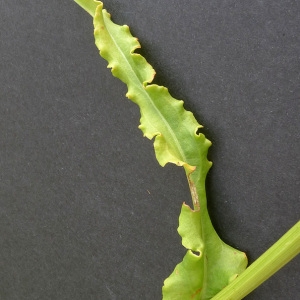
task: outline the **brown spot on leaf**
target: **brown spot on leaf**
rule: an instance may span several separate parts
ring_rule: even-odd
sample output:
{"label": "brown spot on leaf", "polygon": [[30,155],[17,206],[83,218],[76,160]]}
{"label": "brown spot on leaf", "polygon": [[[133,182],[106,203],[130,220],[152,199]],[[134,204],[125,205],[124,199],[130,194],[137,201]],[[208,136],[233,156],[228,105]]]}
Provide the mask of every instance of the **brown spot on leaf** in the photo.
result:
{"label": "brown spot on leaf", "polygon": [[194,292],[191,296],[191,299],[193,299],[201,292],[201,288],[200,288]]}
{"label": "brown spot on leaf", "polygon": [[190,178],[190,174],[192,173],[189,173],[188,176],[188,181],[191,193],[194,209],[194,211],[199,211],[200,209],[200,203],[199,201],[197,192],[196,187],[194,183]]}

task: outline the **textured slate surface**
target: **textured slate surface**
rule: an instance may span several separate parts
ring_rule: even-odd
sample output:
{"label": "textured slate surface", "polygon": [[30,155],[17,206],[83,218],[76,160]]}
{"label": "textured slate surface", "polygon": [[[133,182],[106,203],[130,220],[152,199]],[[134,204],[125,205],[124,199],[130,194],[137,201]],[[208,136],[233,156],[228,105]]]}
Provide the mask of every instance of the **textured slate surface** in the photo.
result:
{"label": "textured slate surface", "polygon": [[[91,19],[73,1],[12,1],[0,2],[0,177],[0,298],[5,300],[40,299],[161,299],[161,284],[184,255],[176,229],[181,203],[189,200],[189,192],[182,170],[174,166],[160,167],[155,160],[151,142],[143,138],[138,128],[139,114],[137,107],[125,99],[125,87],[106,70],[106,62],[99,57],[93,41]],[[214,164],[208,179],[209,210],[217,231],[226,242],[247,252],[251,262],[261,254],[299,219],[299,136],[300,92],[299,84],[300,56],[300,5],[298,1],[208,1],[192,0],[185,4],[179,1],[109,0],[105,4],[117,23],[128,24],[143,46],[142,52],[157,71],[156,82],[166,86],[176,98],[185,100],[187,108],[193,111],[200,122],[205,125],[205,134],[214,143],[209,155]],[[299,299],[299,258],[297,258],[245,299]]]}

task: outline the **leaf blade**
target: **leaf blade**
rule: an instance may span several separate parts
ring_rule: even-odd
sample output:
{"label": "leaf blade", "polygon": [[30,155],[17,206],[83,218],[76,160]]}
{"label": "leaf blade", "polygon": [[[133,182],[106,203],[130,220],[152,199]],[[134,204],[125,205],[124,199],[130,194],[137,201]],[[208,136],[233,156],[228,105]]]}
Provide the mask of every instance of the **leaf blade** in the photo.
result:
{"label": "leaf blade", "polygon": [[[115,24],[111,21],[110,16],[103,8],[103,4],[99,1],[94,16],[95,36],[95,41],[100,53],[108,62],[108,67],[112,69],[112,74],[124,82],[128,88],[126,96],[140,107],[141,115],[140,128],[146,137],[150,139],[154,138],[154,147],[157,160],[163,166],[167,163],[173,163],[184,167],[188,180],[192,196],[194,211],[184,204],[180,216],[179,232],[182,237],[183,244],[188,250],[182,262],[176,266],[175,270],[165,282],[163,289],[163,299],[209,299],[217,293],[246,268],[247,262],[246,255],[222,242],[212,226],[206,206],[205,177],[212,164],[207,160],[207,153],[211,143],[202,133],[198,134],[198,129],[202,127],[196,120],[191,112],[184,110],[183,102],[172,97],[166,88],[151,83],[155,75],[155,71],[142,56],[134,52],[140,45],[137,39],[132,36],[127,25],[121,26]],[[177,298],[176,293],[182,298]]]}
{"label": "leaf blade", "polygon": [[[113,75],[123,81],[128,87],[127,97],[140,106],[141,114],[141,124],[139,127],[143,132],[145,136],[151,139],[157,136],[163,136],[166,143],[162,141],[156,144],[156,149],[160,148],[160,155],[157,155],[158,160],[161,165],[165,165],[168,160],[162,157],[164,153],[168,157],[172,157],[170,162],[180,165],[192,165],[188,162],[194,158],[194,149],[197,148],[197,136],[195,133],[200,126],[191,112],[186,111],[183,107],[183,101],[176,100],[171,96],[166,88],[158,85],[148,85],[154,78],[155,72],[142,56],[133,52],[141,46],[135,37],[131,36],[128,26],[120,26],[115,24],[110,20],[110,16],[102,7],[102,2],[96,10],[94,22],[95,26],[95,38],[97,47],[100,49],[100,55],[109,62],[108,67],[112,68]],[[180,140],[183,135],[189,147],[183,148]],[[169,151],[162,151],[162,145]],[[118,41],[114,38],[118,36]],[[181,129],[178,124],[182,125]],[[169,121],[173,118],[172,122]]]}

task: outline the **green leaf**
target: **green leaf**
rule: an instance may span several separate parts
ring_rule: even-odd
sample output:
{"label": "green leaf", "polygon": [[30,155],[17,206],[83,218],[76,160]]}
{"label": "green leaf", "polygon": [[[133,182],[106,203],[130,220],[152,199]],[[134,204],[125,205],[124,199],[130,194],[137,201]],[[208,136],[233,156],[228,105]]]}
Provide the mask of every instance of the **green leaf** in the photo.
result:
{"label": "green leaf", "polygon": [[193,210],[188,206],[184,204],[181,211],[178,231],[182,238],[182,243],[188,250],[182,262],[178,264],[169,278],[165,280],[163,291],[163,299],[178,299],[182,300],[189,299],[210,299],[246,268],[247,260],[245,254],[227,245],[219,238],[212,225],[207,211],[205,185],[205,179],[211,164],[207,158],[207,153],[211,143],[203,134],[198,132],[202,126],[198,123],[192,113],[184,109],[182,101],[174,99],[165,87],[159,86],[151,83],[155,75],[155,71],[142,56],[134,52],[140,45],[137,39],[131,35],[128,25],[120,26],[115,24],[111,21],[110,16],[103,8],[102,2],[87,0],[75,0],[94,17],[94,32],[96,45],[100,51],[100,55],[108,61],[108,67],[112,69],[112,74],[124,82],[128,89],[126,96],[139,106],[141,114],[140,125],[139,127],[147,138],[154,139],[154,146],[156,157],[161,167],[168,163],[173,163],[184,168],[188,181],[191,193],[193,205]]}
{"label": "green leaf", "polygon": [[95,31],[94,30],[96,44],[100,51],[101,56],[109,62],[108,67],[112,69],[112,74],[127,84],[128,90],[126,96],[135,103],[139,105],[141,113],[141,123],[139,127],[147,138],[151,139],[155,137],[154,146],[158,162],[163,166],[169,162],[185,167],[188,172],[194,169],[193,165],[196,163],[195,154],[195,149],[198,157],[203,157],[201,161],[203,168],[209,170],[210,164],[207,160],[205,155],[210,144],[204,137],[196,134],[197,130],[200,126],[195,119],[192,113],[187,111],[183,107],[183,101],[176,100],[171,96],[166,88],[161,86],[148,84],[153,80],[155,73],[153,69],[141,55],[134,53],[134,49],[141,48],[138,39],[131,36],[128,25],[120,26],[113,23],[110,19],[110,15],[104,10],[102,10],[102,3],[96,9],[94,21]]}
{"label": "green leaf", "polygon": [[203,256],[204,245],[203,240],[200,234],[202,232],[202,228],[200,210],[196,211],[191,210],[189,206],[183,203],[181,213],[179,219],[179,225],[178,232],[182,237],[182,243],[188,250],[182,262],[178,264],[169,278],[165,280],[163,290],[164,299],[168,300],[192,299],[201,299],[201,295],[203,291],[203,284],[205,280],[205,266]]}
{"label": "green leaf", "polygon": [[189,250],[181,263],[177,265],[170,277],[165,280],[163,290],[164,300],[183,299],[210,299],[226,286],[241,273],[246,269],[247,261],[245,254],[236,250],[222,242],[213,229],[208,219],[202,220],[200,211],[192,210],[188,205],[183,204],[179,220],[179,226],[178,231],[182,238],[182,244]]}

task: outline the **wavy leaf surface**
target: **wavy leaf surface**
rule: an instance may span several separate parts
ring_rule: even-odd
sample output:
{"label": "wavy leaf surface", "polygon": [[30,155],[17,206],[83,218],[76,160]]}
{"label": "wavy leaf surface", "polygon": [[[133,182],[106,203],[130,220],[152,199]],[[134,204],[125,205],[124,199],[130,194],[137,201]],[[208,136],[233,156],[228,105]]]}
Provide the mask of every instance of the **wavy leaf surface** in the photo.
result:
{"label": "wavy leaf surface", "polygon": [[123,81],[128,87],[127,97],[139,106],[141,115],[139,127],[147,138],[154,139],[154,146],[156,157],[161,167],[168,163],[173,163],[184,168],[188,181],[192,198],[193,210],[188,205],[183,204],[179,220],[179,226],[178,231],[182,238],[182,243],[188,250],[182,262],[177,265],[173,273],[165,280],[163,288],[163,299],[167,300],[204,299],[210,299],[246,268],[247,260],[246,255],[222,242],[212,226],[208,213],[206,204],[205,179],[211,164],[207,159],[207,153],[211,143],[202,133],[198,133],[198,129],[202,127],[196,120],[192,113],[184,109],[182,101],[174,99],[165,87],[159,86],[151,83],[155,75],[155,71],[140,54],[133,52],[141,46],[137,39],[131,35],[129,27],[125,25],[120,26],[112,22],[109,13],[104,9],[101,1],[81,0],[74,0],[94,17],[94,31],[95,41],[102,57],[106,59],[113,75]]}

